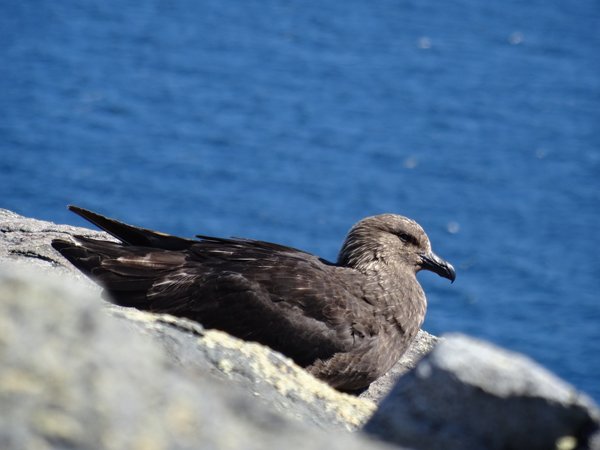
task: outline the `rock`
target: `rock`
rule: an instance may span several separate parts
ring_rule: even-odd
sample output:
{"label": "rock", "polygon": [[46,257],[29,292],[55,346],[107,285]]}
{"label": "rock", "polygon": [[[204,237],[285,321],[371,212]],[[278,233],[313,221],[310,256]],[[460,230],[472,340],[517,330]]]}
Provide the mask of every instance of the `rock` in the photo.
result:
{"label": "rock", "polygon": [[421,360],[414,370],[402,377],[365,427],[365,431],[390,442],[420,449],[564,449],[587,448],[590,444],[590,436],[600,428],[600,413],[597,407],[589,398],[526,357],[462,335],[452,334],[442,339],[432,352]]}
{"label": "rock", "polygon": [[374,411],[378,402],[388,394],[400,376],[415,366],[424,354],[432,349],[438,339],[422,330],[407,353],[387,374],[376,381],[358,397],[341,393],[311,375],[281,354],[259,344],[246,342],[216,330],[206,330],[200,325],[192,321],[163,314],[154,314],[127,308],[112,306],[112,313],[135,323],[140,329],[154,337],[167,351],[168,355],[185,370],[207,372],[218,378],[234,382],[253,392],[256,396],[270,404],[274,403],[282,414],[290,414],[321,426],[330,425],[342,425],[351,430],[357,429],[365,423]]}
{"label": "rock", "polygon": [[148,313],[132,309],[114,307],[113,314],[127,320],[133,327],[152,338],[156,344],[164,349],[169,360],[178,370],[188,373],[191,377],[198,378],[209,376],[250,393],[257,402],[290,419],[297,420],[324,428],[340,428],[355,429],[362,425],[373,413],[375,406],[372,402],[340,393],[311,375],[284,356],[262,345],[243,341],[218,330],[206,330],[197,323],[168,315]]}
{"label": "rock", "polygon": [[97,286],[71,265],[51,247],[50,242],[54,239],[76,234],[90,237],[114,240],[111,236],[106,233],[67,225],[57,225],[53,223],[24,217],[5,209],[0,209],[0,262],[9,261],[37,267],[41,272],[66,275],[86,283],[94,290],[100,290]]}
{"label": "rock", "polygon": [[[36,448],[121,449],[168,449],[216,448],[246,449],[285,448],[381,449],[385,445],[345,432],[339,425],[334,436],[304,420],[289,420],[279,409],[285,397],[273,394],[268,402],[257,401],[254,390],[247,389],[250,384],[225,382],[207,373],[203,365],[182,370],[190,361],[186,352],[176,352],[183,360],[178,362],[156,340],[153,330],[160,328],[166,342],[171,339],[187,346],[189,342],[204,340],[202,358],[216,360],[215,366],[225,372],[236,373],[238,353],[227,349],[241,345],[211,334],[194,324],[183,324],[168,317],[132,317],[125,310],[117,313],[126,319],[107,314],[96,292],[83,283],[41,273],[40,269],[4,263],[0,271],[0,408],[0,449]],[[329,401],[327,396],[297,400],[293,389],[282,388],[279,392],[287,392],[296,415],[318,414],[307,405],[311,401],[325,410]],[[284,359],[272,363],[262,360],[276,356],[251,354],[256,366],[263,364],[274,370],[293,370]],[[320,416],[325,421],[336,421],[338,410]],[[268,369],[256,368],[257,373]],[[304,409],[295,406],[302,402]]]}

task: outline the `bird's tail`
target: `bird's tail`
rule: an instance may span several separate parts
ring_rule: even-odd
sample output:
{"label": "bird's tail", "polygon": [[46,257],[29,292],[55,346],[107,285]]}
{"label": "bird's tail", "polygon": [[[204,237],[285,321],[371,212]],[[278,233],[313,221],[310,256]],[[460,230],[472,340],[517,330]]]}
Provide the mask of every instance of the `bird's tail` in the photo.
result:
{"label": "bird's tail", "polygon": [[67,208],[110,234],[121,241],[125,244],[135,246],[141,246],[171,250],[181,250],[189,248],[195,241],[131,225],[106,217],[94,212],[70,204]]}

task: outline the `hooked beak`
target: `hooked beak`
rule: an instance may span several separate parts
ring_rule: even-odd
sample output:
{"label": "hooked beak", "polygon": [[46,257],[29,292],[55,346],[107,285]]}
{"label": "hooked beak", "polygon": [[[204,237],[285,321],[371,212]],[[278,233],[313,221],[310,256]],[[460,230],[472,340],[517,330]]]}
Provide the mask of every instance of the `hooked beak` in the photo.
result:
{"label": "hooked beak", "polygon": [[453,282],[455,281],[456,275],[454,267],[449,263],[442,259],[432,252],[428,253],[429,254],[422,255],[422,259],[421,268],[427,270],[431,271],[437,274],[442,277],[446,278]]}

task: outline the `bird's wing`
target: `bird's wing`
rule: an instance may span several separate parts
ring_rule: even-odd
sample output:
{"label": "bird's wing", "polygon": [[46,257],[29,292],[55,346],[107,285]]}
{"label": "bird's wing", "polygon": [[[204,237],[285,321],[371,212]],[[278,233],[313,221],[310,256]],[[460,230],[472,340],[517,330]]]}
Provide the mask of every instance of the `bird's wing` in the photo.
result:
{"label": "bird's wing", "polygon": [[357,324],[369,305],[361,299],[362,292],[357,284],[358,272],[354,279],[348,272],[327,264],[307,253],[265,242],[235,239],[231,240],[205,240],[190,248],[185,264],[178,270],[156,282],[147,294],[153,308],[190,317],[210,327],[222,329],[238,337],[263,343],[277,349],[285,349],[285,353],[301,364],[313,362],[316,357],[325,358],[337,352],[350,350],[364,335],[354,334],[353,324]]}
{"label": "bird's wing", "polygon": [[204,238],[185,250],[175,251],[134,246],[77,237],[78,246],[55,243],[56,248],[82,270],[102,283],[117,304],[186,317],[197,321],[210,328],[220,329],[240,338],[256,341],[282,351],[302,365],[311,364],[316,358],[327,358],[338,352],[348,351],[367,339],[377,330],[365,330],[360,318],[373,313],[362,297],[360,274],[325,263],[317,257],[301,251],[265,242],[242,239]]}

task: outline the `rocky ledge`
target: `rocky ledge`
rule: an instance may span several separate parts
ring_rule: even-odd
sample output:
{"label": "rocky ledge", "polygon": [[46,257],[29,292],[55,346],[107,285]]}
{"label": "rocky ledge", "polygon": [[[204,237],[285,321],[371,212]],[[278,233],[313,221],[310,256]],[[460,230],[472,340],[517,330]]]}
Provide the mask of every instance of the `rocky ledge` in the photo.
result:
{"label": "rocky ledge", "polygon": [[112,306],[101,299],[99,288],[76,271],[49,246],[53,238],[76,234],[109,238],[105,233],[26,218],[0,209],[0,437],[0,449],[45,448],[167,449],[220,448],[244,449],[289,448],[375,449],[379,448],[452,449],[600,449],[600,411],[588,397],[527,358],[460,334],[436,338],[423,331],[394,369],[359,397],[339,393],[302,370],[286,357],[263,346],[242,341],[187,320]]}

